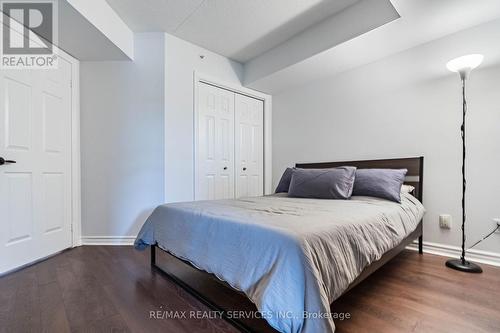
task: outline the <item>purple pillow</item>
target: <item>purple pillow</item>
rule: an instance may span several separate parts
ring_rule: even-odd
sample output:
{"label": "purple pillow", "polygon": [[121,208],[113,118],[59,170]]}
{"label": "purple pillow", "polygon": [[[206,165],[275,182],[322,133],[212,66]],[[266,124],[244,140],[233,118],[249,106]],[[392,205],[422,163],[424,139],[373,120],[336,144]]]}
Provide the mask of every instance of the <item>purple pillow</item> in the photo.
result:
{"label": "purple pillow", "polygon": [[356,173],[354,185],[353,195],[358,196],[369,196],[381,198],[400,203],[401,201],[400,192],[408,169],[358,169]]}
{"label": "purple pillow", "polygon": [[297,169],[293,170],[289,189],[288,196],[293,197],[309,198],[328,199],[349,199],[352,193],[356,169],[355,167],[337,167],[339,168],[321,169]]}
{"label": "purple pillow", "polygon": [[297,168],[287,168],[284,172],[279,182],[275,191],[275,193],[284,193],[288,192],[293,171]]}

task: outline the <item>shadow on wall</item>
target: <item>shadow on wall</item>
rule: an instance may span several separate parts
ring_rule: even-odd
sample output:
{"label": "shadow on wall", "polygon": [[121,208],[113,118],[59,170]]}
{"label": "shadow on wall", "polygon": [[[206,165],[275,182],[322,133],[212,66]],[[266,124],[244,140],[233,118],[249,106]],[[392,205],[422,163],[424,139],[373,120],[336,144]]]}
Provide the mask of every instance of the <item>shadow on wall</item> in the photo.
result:
{"label": "shadow on wall", "polygon": [[128,229],[126,234],[129,235],[136,237],[138,233],[137,226],[143,227],[142,226],[147,219],[149,217],[156,207],[151,209],[146,209],[140,212],[138,216],[134,219],[134,222],[132,226]]}

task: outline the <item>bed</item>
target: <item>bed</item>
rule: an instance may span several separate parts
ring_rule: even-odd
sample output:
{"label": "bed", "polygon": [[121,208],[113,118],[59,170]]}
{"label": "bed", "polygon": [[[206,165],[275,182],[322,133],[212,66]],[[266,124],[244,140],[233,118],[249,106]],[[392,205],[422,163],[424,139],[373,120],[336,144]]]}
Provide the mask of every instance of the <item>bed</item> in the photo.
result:
{"label": "bed", "polygon": [[[418,238],[420,253],[422,249],[422,219],[424,212],[422,204],[423,157],[400,159],[297,164],[299,168],[329,168],[346,165],[364,168],[408,169],[406,183],[416,188],[413,193],[402,194],[401,204],[370,197],[353,197],[349,200],[329,200],[290,198],[286,195],[280,194],[251,198],[177,203],[159,206],[147,220],[138,236],[135,244],[137,249],[144,249],[151,245],[151,263],[156,269],[156,248],[161,249],[184,263],[217,278],[222,284],[245,296],[254,303],[263,319],[277,331],[310,333],[319,332],[334,332],[335,328],[330,311],[330,304],[400,252],[407,245]],[[224,314],[230,313],[170,272],[169,277],[212,308]],[[243,331],[252,331],[247,325],[232,316],[224,315],[226,319]]]}

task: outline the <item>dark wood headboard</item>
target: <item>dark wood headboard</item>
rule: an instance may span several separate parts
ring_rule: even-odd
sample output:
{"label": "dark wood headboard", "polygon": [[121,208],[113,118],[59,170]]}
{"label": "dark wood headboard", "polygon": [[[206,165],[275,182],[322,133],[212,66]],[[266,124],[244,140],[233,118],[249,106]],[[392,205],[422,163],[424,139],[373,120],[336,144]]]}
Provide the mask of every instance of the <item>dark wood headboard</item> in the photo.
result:
{"label": "dark wood headboard", "polygon": [[424,157],[414,157],[412,158],[386,159],[371,160],[351,161],[330,162],[310,163],[297,163],[296,167],[300,168],[311,169],[318,168],[316,169],[330,168],[342,166],[354,166],[360,169],[376,168],[383,169],[408,169],[405,184],[411,185],[415,187],[414,195],[422,203],[423,195],[423,181]]}

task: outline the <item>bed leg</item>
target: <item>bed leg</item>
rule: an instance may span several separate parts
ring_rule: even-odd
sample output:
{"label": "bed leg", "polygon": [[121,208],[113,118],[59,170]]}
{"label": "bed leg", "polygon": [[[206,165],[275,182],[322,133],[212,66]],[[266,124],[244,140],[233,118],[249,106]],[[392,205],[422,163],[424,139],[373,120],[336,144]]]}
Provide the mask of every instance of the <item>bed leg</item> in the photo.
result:
{"label": "bed leg", "polygon": [[151,245],[150,248],[150,260],[151,266],[155,266],[156,264],[156,245]]}
{"label": "bed leg", "polygon": [[419,254],[423,254],[423,236],[421,235],[418,239],[418,248]]}

